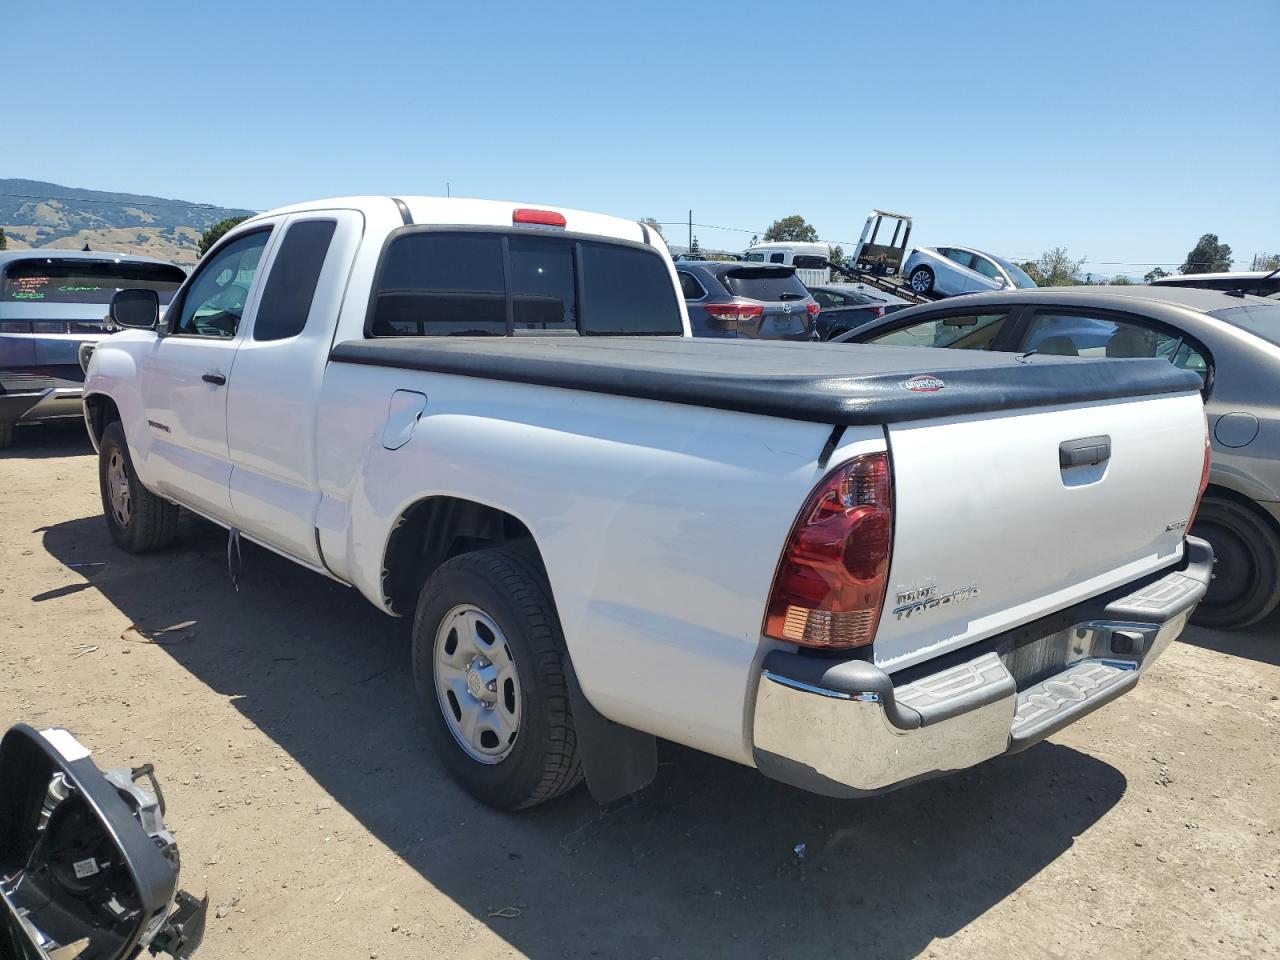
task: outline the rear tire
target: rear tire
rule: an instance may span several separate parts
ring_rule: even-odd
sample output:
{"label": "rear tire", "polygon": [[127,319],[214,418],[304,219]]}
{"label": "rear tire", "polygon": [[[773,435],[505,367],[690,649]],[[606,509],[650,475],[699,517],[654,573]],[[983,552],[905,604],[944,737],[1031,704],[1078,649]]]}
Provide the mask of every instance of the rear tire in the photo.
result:
{"label": "rear tire", "polygon": [[412,645],[414,682],[432,746],[453,778],[480,802],[506,811],[527,808],[556,798],[574,787],[583,778],[566,677],[564,640],[550,589],[536,559],[520,547],[507,546],[460,555],[438,567],[421,591],[414,619]]}
{"label": "rear tire", "polygon": [[0,421],[0,450],[9,449],[13,442],[14,428],[15,424],[11,421]]}
{"label": "rear tire", "polygon": [[1215,555],[1214,579],[1192,618],[1192,623],[1214,629],[1237,630],[1250,626],[1269,615],[1280,603],[1280,536],[1267,518],[1254,508],[1227,497],[1208,495],[1204,499],[1197,514],[1192,534],[1210,542]]}
{"label": "rear tire", "polygon": [[933,292],[935,281],[935,275],[931,268],[924,266],[915,267],[909,276],[909,284],[913,291],[920,294],[927,294]]}
{"label": "rear tire", "polygon": [[178,519],[178,507],[146,489],[138,478],[133,466],[121,424],[117,421],[106,426],[99,444],[99,476],[104,515],[113,540],[126,552],[138,554],[162,549],[170,545],[175,537]]}

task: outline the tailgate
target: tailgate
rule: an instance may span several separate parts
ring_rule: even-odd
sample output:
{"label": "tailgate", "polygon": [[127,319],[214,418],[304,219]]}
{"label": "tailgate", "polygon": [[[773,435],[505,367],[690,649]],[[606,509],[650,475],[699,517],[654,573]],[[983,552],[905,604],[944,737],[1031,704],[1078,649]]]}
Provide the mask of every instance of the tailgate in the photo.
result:
{"label": "tailgate", "polygon": [[[893,671],[1027,622],[1173,564],[1180,557],[1186,523],[1193,508],[1204,462],[1204,414],[1199,394],[1187,393],[982,416],[960,416],[888,427],[894,479],[895,522],[889,584],[874,648],[876,663]],[[1063,467],[1062,456],[1083,462]]]}

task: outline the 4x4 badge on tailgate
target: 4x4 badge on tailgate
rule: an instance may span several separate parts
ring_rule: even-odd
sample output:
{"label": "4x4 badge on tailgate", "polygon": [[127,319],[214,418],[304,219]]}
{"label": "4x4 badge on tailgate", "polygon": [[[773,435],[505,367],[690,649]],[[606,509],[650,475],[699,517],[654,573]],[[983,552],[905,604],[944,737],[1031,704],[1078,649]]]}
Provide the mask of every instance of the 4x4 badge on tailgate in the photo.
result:
{"label": "4x4 badge on tailgate", "polygon": [[939,377],[932,375],[917,375],[903,382],[902,386],[914,392],[935,392],[945,387],[945,382]]}

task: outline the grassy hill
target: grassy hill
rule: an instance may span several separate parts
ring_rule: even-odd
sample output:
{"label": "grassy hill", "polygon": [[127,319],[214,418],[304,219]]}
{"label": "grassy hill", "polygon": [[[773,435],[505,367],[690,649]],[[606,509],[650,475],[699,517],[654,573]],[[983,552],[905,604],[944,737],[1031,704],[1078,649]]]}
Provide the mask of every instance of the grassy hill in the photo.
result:
{"label": "grassy hill", "polygon": [[42,247],[79,250],[87,243],[92,250],[146,255],[185,265],[195,263],[198,240],[204,229],[227,217],[247,214],[251,211],[142,195],[73,188],[47,182],[19,179],[0,179],[0,227],[4,228],[10,249]]}

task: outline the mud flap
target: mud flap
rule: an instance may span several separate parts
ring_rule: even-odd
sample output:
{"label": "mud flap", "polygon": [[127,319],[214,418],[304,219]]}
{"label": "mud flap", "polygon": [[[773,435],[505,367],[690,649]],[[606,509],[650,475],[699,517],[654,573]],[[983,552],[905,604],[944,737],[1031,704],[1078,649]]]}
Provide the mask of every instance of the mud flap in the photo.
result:
{"label": "mud flap", "polygon": [[570,659],[566,655],[565,664],[574,723],[586,784],[593,798],[600,804],[606,804],[635,793],[651,783],[656,776],[657,764],[656,737],[618,724],[604,717],[590,704],[582,690]]}

